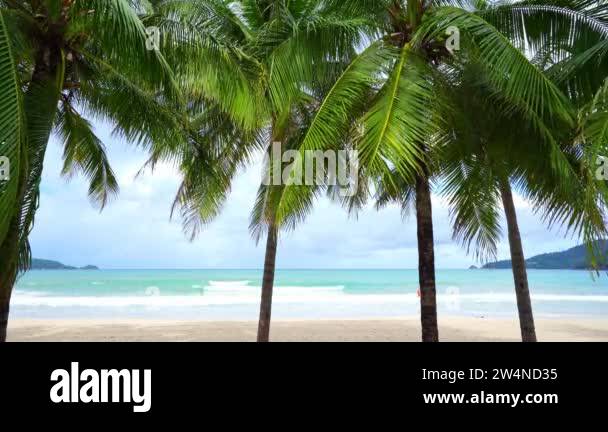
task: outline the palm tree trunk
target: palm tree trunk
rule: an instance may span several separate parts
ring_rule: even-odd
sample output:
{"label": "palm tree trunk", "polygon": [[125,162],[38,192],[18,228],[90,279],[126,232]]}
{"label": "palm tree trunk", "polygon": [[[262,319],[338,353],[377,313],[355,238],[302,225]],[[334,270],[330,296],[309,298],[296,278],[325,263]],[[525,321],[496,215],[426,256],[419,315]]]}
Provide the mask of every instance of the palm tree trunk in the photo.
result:
{"label": "palm tree trunk", "polygon": [[0,299],[0,343],[6,342],[9,313],[10,297],[5,299]]}
{"label": "palm tree trunk", "polygon": [[278,230],[275,225],[270,225],[268,231],[263,277],[262,291],[258,329],[257,342],[269,342],[271,314],[274,279],[276,258]]}
{"label": "palm tree trunk", "polygon": [[21,158],[19,177],[19,183],[16,202],[15,213],[12,219],[6,236],[0,244],[0,342],[6,342],[10,301],[14,284],[17,278],[19,263],[19,256],[21,229],[20,225],[22,213],[21,212],[21,204],[25,190],[28,175],[27,168],[27,156],[23,151]]}
{"label": "palm tree trunk", "polygon": [[511,188],[508,181],[502,181],[500,187],[501,194],[507,222],[512,266],[520,325],[522,340],[524,342],[536,342],[537,340],[527,276],[525,260],[523,250]]}
{"label": "palm tree trunk", "polygon": [[6,342],[9,313],[9,308],[12,291],[17,275],[18,269],[19,229],[18,223],[19,219],[16,215],[13,219],[7,236],[0,246],[0,342]]}
{"label": "palm tree trunk", "polygon": [[[39,184],[45,152],[55,116],[59,94],[59,89],[46,93],[43,101],[39,96],[38,90],[49,85],[54,86],[56,81],[55,77],[58,65],[58,47],[50,50],[40,50],[36,55],[36,62],[30,83],[24,97],[24,109],[30,131],[34,135],[28,134],[28,156],[23,155],[22,167],[20,171],[20,182],[15,211],[7,236],[0,244],[0,342],[6,341],[10,302],[12,291],[19,269],[19,256],[21,244],[24,240],[21,236],[27,236],[28,232],[24,232],[29,228],[22,226],[22,209],[28,191]],[[31,163],[34,158],[40,161],[34,173],[31,168]]]}
{"label": "palm tree trunk", "polygon": [[416,209],[417,231],[419,264],[418,265],[420,290],[421,312],[422,342],[437,342],[439,338],[437,319],[436,288],[435,279],[434,246],[432,212],[430,186],[428,177],[420,175],[416,175]]}

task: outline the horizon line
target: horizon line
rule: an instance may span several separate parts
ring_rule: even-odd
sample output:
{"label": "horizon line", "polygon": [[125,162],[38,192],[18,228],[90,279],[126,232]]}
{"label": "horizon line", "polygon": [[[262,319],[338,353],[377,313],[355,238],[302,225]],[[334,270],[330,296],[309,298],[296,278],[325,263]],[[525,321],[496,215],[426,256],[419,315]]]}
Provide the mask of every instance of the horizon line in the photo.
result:
{"label": "horizon line", "polygon": [[[39,270],[81,270],[85,271],[106,270],[219,270],[240,270],[263,271],[263,268],[256,268],[248,267],[238,268],[230,267],[232,268],[224,267],[180,268],[159,267],[155,268],[134,267],[130,268],[126,267],[100,267],[96,269],[86,269],[79,267],[72,269],[30,269],[26,271]],[[334,271],[338,270],[357,271],[405,271],[418,270],[418,267],[410,268],[354,268],[350,267],[336,268],[291,268],[284,268],[276,269],[277,271],[286,270],[290,271],[294,270],[305,271]],[[467,267],[448,267],[446,268],[437,268],[437,270],[472,270]],[[484,269],[481,267],[477,267],[477,269]]]}

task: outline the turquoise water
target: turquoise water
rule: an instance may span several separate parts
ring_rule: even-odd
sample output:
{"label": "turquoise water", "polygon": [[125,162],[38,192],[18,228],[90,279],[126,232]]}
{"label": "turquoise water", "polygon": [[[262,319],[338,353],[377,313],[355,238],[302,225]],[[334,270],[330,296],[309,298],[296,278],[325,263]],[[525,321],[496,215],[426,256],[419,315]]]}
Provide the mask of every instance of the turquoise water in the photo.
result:
{"label": "turquoise water", "polygon": [[[59,271],[30,271],[19,279],[13,295],[11,313],[13,317],[44,318],[109,318],[224,319],[253,319],[257,318],[261,280],[261,270],[133,270]],[[411,316],[418,313],[417,270],[278,270],[276,275],[272,317],[281,318],[354,318]],[[439,313],[447,315],[512,316],[516,311],[511,270],[438,270],[437,275]],[[539,316],[608,316],[608,277],[604,274],[593,280],[589,272],[560,270],[530,270],[529,278],[535,312]]]}

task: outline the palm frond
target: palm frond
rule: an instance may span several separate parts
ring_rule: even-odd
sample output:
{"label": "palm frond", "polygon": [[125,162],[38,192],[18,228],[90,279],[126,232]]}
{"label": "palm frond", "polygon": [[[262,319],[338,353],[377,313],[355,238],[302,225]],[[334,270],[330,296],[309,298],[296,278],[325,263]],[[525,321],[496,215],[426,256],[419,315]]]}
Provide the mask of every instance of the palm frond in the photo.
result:
{"label": "palm frond", "polygon": [[64,176],[70,177],[80,171],[90,181],[89,194],[91,202],[103,209],[110,198],[118,193],[119,186],[106,155],[105,147],[101,141],[95,134],[90,123],[79,115],[68,101],[64,100],[58,113],[56,129],[60,137],[63,141],[64,151],[63,155],[64,161],[62,172]]}
{"label": "palm frond", "polygon": [[107,62],[127,76],[136,76],[151,83],[155,83],[167,94],[178,100],[180,93],[172,71],[160,50],[150,45],[150,40],[143,23],[135,10],[127,0],[80,0],[72,5],[70,11],[72,19],[66,39],[77,38],[83,33],[91,38],[88,45],[90,51],[94,48],[94,53],[103,58]]}
{"label": "palm frond", "polygon": [[3,16],[0,10],[0,156],[1,160],[0,167],[4,175],[0,179],[0,245],[3,242],[14,214],[15,206],[18,200],[19,180],[21,170],[28,169],[22,165],[25,143],[24,122],[20,90],[15,68],[15,63]]}
{"label": "palm frond", "polygon": [[386,82],[374,99],[360,122],[362,130],[361,137],[356,143],[361,165],[366,167],[371,176],[381,175],[392,168],[391,163],[403,177],[413,176],[419,169],[423,160],[423,145],[428,138],[434,134],[438,127],[437,119],[433,115],[433,106],[436,102],[433,91],[432,84],[428,78],[431,74],[427,64],[406,44],[401,50]]}
{"label": "palm frond", "polygon": [[450,207],[453,229],[453,238],[462,244],[470,254],[472,249],[478,261],[485,262],[495,260],[497,251],[497,245],[501,235],[499,206],[500,198],[495,180],[496,176],[491,169],[491,165],[478,162],[472,164],[465,161],[455,161],[449,165],[444,174],[442,193],[446,195]]}
{"label": "palm frond", "polygon": [[573,110],[566,97],[553,82],[531,63],[527,59],[524,54],[511,44],[509,40],[494,27],[482,18],[478,16],[460,9],[445,7],[429,13],[427,19],[416,34],[416,42],[420,43],[427,38],[435,38],[445,33],[448,27],[454,26],[460,29],[461,37],[467,39],[477,51],[474,55],[485,65],[488,78],[494,87],[503,93],[507,97],[521,110],[529,114],[532,119],[536,117],[538,122],[543,122],[550,125],[552,121],[563,121],[573,124]]}
{"label": "palm frond", "polygon": [[259,127],[260,119],[264,119],[267,108],[260,83],[262,79],[263,69],[257,60],[245,51],[249,31],[247,27],[231,9],[226,2],[220,1],[198,2],[187,2],[165,1],[158,4],[155,14],[146,20],[147,24],[157,26],[162,34],[161,44],[164,55],[173,67],[176,77],[184,94],[191,98],[204,97],[218,104],[245,128]]}

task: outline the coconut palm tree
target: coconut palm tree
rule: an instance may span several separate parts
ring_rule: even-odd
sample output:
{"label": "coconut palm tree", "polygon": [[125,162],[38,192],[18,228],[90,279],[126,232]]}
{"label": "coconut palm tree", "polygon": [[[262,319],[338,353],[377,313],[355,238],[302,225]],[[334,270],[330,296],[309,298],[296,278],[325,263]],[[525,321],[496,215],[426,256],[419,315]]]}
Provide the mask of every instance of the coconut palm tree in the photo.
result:
{"label": "coconut palm tree", "polygon": [[[382,31],[380,36],[369,43],[342,73],[321,105],[302,143],[302,150],[329,149],[346,135],[358,131],[352,141],[358,151],[363,177],[392,188],[395,182],[394,172],[405,183],[413,185],[418,238],[422,341],[435,341],[439,339],[437,319],[433,233],[430,179],[435,171],[434,150],[449,128],[441,114],[450,100],[444,97],[442,71],[459,63],[475,62],[481,65],[481,75],[508,104],[502,106],[506,112],[518,111],[536,129],[541,131],[542,141],[555,150],[555,140],[551,132],[553,123],[573,124],[573,113],[563,93],[490,22],[496,18],[493,6],[482,3],[471,4],[458,1],[380,0],[367,10]],[[459,51],[449,52],[455,44],[446,44],[447,33],[459,36]],[[518,24],[515,20],[503,19],[504,23]],[[364,202],[362,193],[357,201]]]}
{"label": "coconut palm tree", "polygon": [[[12,288],[19,270],[27,270],[30,260],[28,236],[32,228],[39,199],[39,188],[44,158],[50,135],[54,131],[64,144],[64,175],[80,172],[90,179],[89,198],[101,208],[119,189],[106,156],[105,147],[83,114],[95,119],[108,120],[115,125],[115,132],[129,140],[144,145],[167,145],[175,139],[175,131],[179,131],[179,116],[170,108],[178,106],[178,94],[171,70],[161,54],[151,43],[139,15],[146,12],[143,7],[147,2],[120,0],[40,0],[20,1],[2,0],[0,4],[0,13],[8,30],[9,39],[3,39],[3,53],[9,45],[16,65],[18,84],[22,93],[25,146],[17,153],[12,139],[10,148],[14,173],[2,198],[2,224],[0,228],[0,310],[3,318],[7,318]],[[0,319],[0,340],[5,340],[6,319]]]}
{"label": "coconut palm tree", "polygon": [[[19,174],[25,171],[24,163],[25,159],[23,120],[20,89],[6,25],[2,14],[0,14],[0,101],[0,126],[1,133],[0,140],[0,157],[4,158],[1,163],[4,174],[0,180],[0,244],[4,244],[4,240],[11,235],[15,235],[16,231],[11,225],[15,208],[15,202],[19,193],[18,189],[20,184]],[[6,340],[6,328],[8,320],[8,301],[0,301],[0,340]],[[4,261],[9,259],[4,249],[0,249],[0,261]],[[4,276],[0,276],[1,281]]]}
{"label": "coconut palm tree", "polygon": [[[171,45],[170,53],[187,58],[187,62],[173,62],[168,55],[168,61],[176,65],[175,70],[189,104],[189,112],[193,129],[191,140],[194,144],[180,153],[177,160],[184,177],[173,207],[181,212],[186,230],[193,239],[202,226],[218,214],[230,190],[232,180],[239,167],[247,164],[255,151],[270,151],[272,143],[279,143],[283,151],[294,145],[304,117],[302,107],[314,108],[314,89],[327,82],[335,69],[349,60],[370,29],[364,11],[369,1],[347,3],[337,0],[209,0],[202,2],[157,2],[155,6],[159,18],[155,22],[161,30],[167,29],[172,36],[162,42]],[[279,228],[287,223],[278,220],[273,202],[282,195],[283,185],[270,183],[261,188],[252,218],[252,232],[256,238],[267,235],[258,336],[257,341],[269,341],[272,294]],[[205,163],[217,168],[203,172],[199,168]],[[171,155],[159,154],[150,159],[152,163]],[[204,151],[203,141],[213,152]]]}
{"label": "coconut palm tree", "polygon": [[4,18],[0,14],[0,55],[2,79],[1,84],[2,104],[0,113],[2,117],[1,121],[3,134],[0,138],[0,155],[8,159],[8,166],[2,166],[4,174],[0,184],[1,189],[0,202],[0,242],[5,238],[10,222],[10,215],[14,206],[14,201],[17,194],[18,176],[20,165],[23,143],[23,128],[21,98],[15,64]]}
{"label": "coconut palm tree", "polygon": [[[312,210],[315,198],[325,190],[328,182],[327,173],[316,179],[316,184],[305,183],[314,179],[305,179],[302,171],[304,160],[276,161],[272,159],[272,148],[268,148],[263,170],[263,177],[250,218],[250,230],[257,243],[265,232],[267,239],[262,290],[262,297],[258,327],[258,341],[265,341],[269,339],[271,315],[273,282],[275,269],[276,254],[279,236],[281,232],[295,229]],[[291,120],[281,141],[283,151],[291,151],[296,154],[307,131],[316,108],[324,93],[324,85],[311,87],[308,100],[294,107],[290,116]],[[326,161],[311,161],[312,173],[322,172],[321,164],[330,163]],[[294,188],[307,191],[285,196],[285,190]],[[282,184],[274,184],[273,180],[277,174],[282,176]],[[291,202],[286,202],[286,199],[295,199]],[[340,142],[335,146],[340,148]]]}
{"label": "coconut palm tree", "polygon": [[[522,243],[518,225],[511,184],[523,195],[550,226],[559,224],[566,230],[582,237],[590,247],[607,235],[604,219],[608,195],[604,187],[593,178],[593,167],[586,163],[592,146],[573,139],[575,131],[565,123],[562,134],[556,131],[553,135],[559,138],[561,151],[551,154],[551,150],[537,145],[543,138],[517,113],[506,116],[496,109],[504,102],[495,97],[492,88],[479,82],[476,71],[467,71],[458,78],[459,85],[456,91],[450,91],[453,103],[451,111],[445,113],[452,125],[446,145],[441,149],[442,192],[447,196],[452,212],[454,235],[470,252],[472,248],[479,260],[495,259],[497,243],[501,233],[499,211],[501,201],[504,210],[509,242],[522,341],[531,342],[537,341]],[[476,125],[472,125],[462,113],[468,110],[476,112]],[[557,170],[552,166],[557,160],[561,167]]]}
{"label": "coconut palm tree", "polygon": [[[596,240],[605,236],[606,183],[595,178],[594,169],[597,158],[608,151],[608,144],[602,128],[606,125],[604,98],[606,81],[608,74],[608,17],[605,12],[605,1],[595,2],[574,0],[565,2],[537,1],[530,7],[516,3],[499,7],[493,10],[490,20],[512,40],[530,55],[538,66],[569,98],[576,110],[577,128],[562,135],[560,145],[574,175],[554,170],[547,164],[556,162],[541,155],[531,155],[519,162],[511,177],[520,193],[525,195],[550,225],[559,224],[583,237],[587,245],[592,263],[602,256]],[[503,169],[502,179],[498,184],[507,221],[522,336],[524,341],[536,341],[523,252],[508,177]],[[514,138],[508,148],[512,149],[519,144],[528,142],[535,132],[530,130],[527,135]],[[514,137],[522,129],[511,122],[510,136]],[[512,160],[516,152],[511,152],[503,161]],[[484,145],[484,160],[488,158],[487,145]],[[494,168],[496,158],[490,157]],[[486,114],[493,110],[483,107]]]}
{"label": "coconut palm tree", "polygon": [[[579,135],[573,142],[574,130],[566,123],[560,124],[564,129],[561,135],[555,129],[548,141],[560,140],[560,152],[554,144],[550,148],[539,146],[545,139],[523,115],[503,109],[511,103],[499,97],[500,93],[488,83],[483,83],[483,70],[469,71],[468,82],[461,76],[448,80],[442,98],[453,101],[443,105],[443,118],[448,129],[434,158],[449,166],[439,181],[449,198],[453,212],[454,236],[482,260],[495,256],[497,240],[500,234],[498,203],[502,202],[507,222],[522,340],[535,341],[536,337],[524,257],[510,183],[514,182],[519,192],[524,194],[549,224],[559,224],[583,237],[593,257],[600,250],[593,250],[594,240],[605,236],[604,214],[606,199],[606,188],[592,177],[592,168],[601,148],[606,152],[605,139],[601,134],[603,110],[587,102],[590,95],[596,101],[603,100],[597,87],[605,81],[606,71],[603,55],[591,61],[590,53],[604,53],[606,48],[606,29],[602,9],[592,3],[575,1],[570,3],[535,2],[533,6],[529,4],[504,4],[496,8],[487,8],[480,13],[513,41],[515,45],[533,55],[533,63],[562,88],[574,104],[584,104],[576,118],[586,123],[592,111],[597,122],[591,127],[578,126],[579,134],[586,129],[596,135],[592,138]],[[406,212],[414,203],[414,186],[401,178],[379,188],[378,207],[394,200],[400,202]],[[452,64],[445,72],[459,71],[458,65]],[[469,60],[464,65],[469,67],[475,63]]]}

